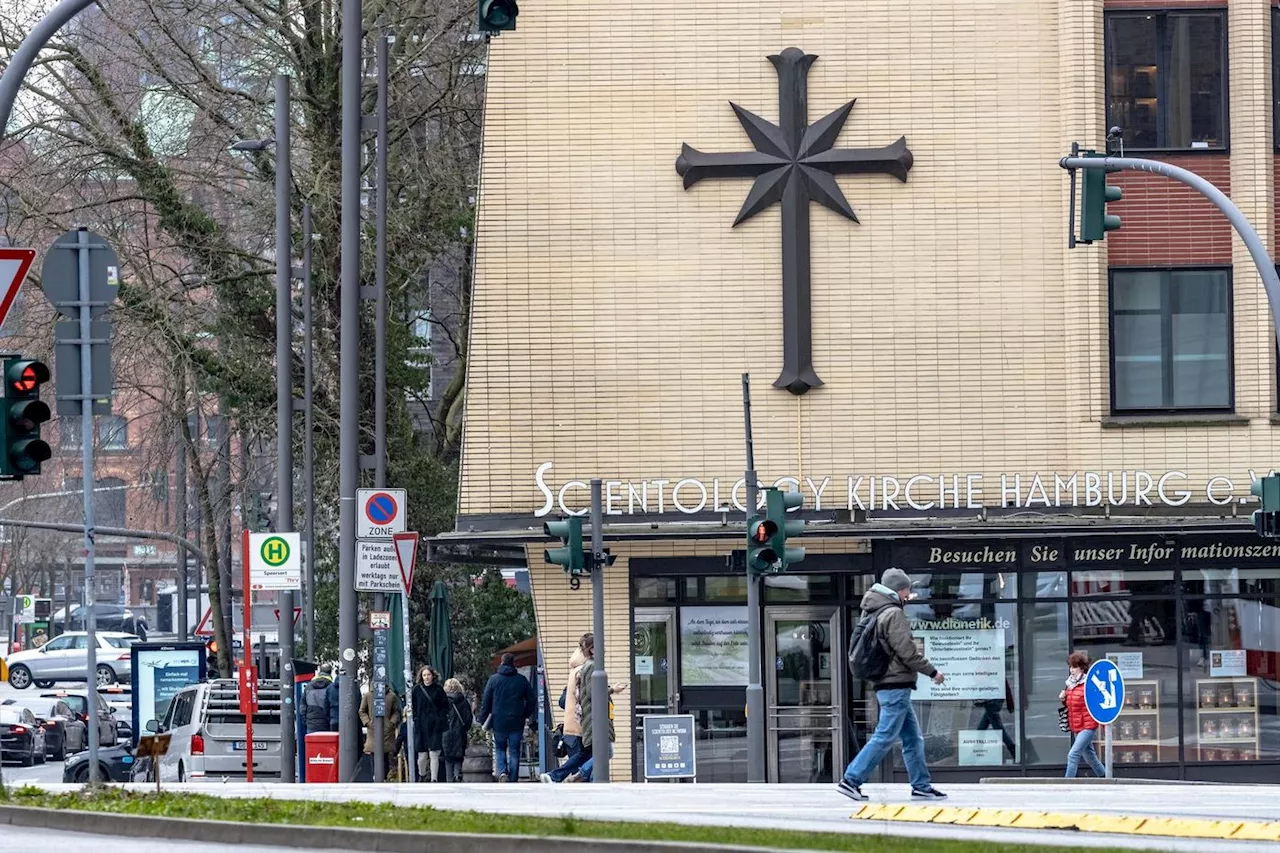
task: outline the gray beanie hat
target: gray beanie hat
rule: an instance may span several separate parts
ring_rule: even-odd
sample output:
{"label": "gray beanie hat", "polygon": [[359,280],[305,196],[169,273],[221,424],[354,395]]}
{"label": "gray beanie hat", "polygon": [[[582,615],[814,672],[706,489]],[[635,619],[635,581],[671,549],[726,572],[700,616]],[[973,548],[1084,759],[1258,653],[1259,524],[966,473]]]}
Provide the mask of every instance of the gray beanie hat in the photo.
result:
{"label": "gray beanie hat", "polygon": [[903,571],[897,568],[889,568],[883,574],[881,580],[882,585],[896,591],[906,590],[910,588],[912,584],[911,578]]}

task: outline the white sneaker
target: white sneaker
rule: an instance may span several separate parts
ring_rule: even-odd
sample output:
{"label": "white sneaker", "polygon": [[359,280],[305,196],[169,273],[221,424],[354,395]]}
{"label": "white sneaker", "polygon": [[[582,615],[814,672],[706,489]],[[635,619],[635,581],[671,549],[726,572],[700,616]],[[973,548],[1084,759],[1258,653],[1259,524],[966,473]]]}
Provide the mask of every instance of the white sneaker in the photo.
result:
{"label": "white sneaker", "polygon": [[549,773],[542,773],[539,780],[543,783],[553,783],[553,779]]}

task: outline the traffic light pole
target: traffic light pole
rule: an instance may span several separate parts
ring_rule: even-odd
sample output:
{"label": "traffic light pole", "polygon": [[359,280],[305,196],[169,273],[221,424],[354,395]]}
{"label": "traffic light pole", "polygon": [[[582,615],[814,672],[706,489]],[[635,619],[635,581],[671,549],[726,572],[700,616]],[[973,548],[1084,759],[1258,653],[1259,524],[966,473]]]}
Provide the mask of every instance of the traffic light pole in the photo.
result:
{"label": "traffic light pole", "polygon": [[[762,783],[766,781],[766,766],[765,733],[766,716],[764,696],[761,679],[762,640],[761,636],[760,579],[750,566],[746,566],[748,624],[748,682],[746,690],[747,737],[747,783]],[[743,405],[746,448],[746,470],[744,475],[746,492],[746,516],[749,524],[756,511],[758,497],[751,422],[749,375],[745,372],[742,376]]]}
{"label": "traffic light pole", "polygon": [[609,735],[609,709],[610,695],[605,664],[604,580],[606,561],[603,544],[603,520],[602,479],[594,478],[590,481],[591,499],[591,547],[592,563],[594,663],[591,685],[593,742],[592,747],[592,782],[608,783],[611,742]]}
{"label": "traffic light pole", "polygon": [[1262,279],[1267,295],[1278,340],[1280,340],[1280,277],[1260,237],[1244,215],[1228,197],[1212,183],[1193,172],[1164,162],[1140,158],[1109,157],[1064,157],[1058,162],[1061,167],[1068,170],[1081,169],[1130,170],[1158,174],[1184,183],[1208,198],[1228,219],[1247,247]]}
{"label": "traffic light pole", "polygon": [[306,648],[308,661],[315,662],[315,551],[314,542],[315,486],[313,462],[313,337],[312,264],[312,208],[307,202],[302,209],[302,265],[304,338],[303,369],[304,443],[303,478],[306,485],[306,520],[303,540],[306,544],[305,613]]}
{"label": "traffic light pole", "polygon": [[94,439],[91,326],[90,295],[90,248],[88,231],[80,227],[78,234],[79,347],[81,382],[81,402],[82,481],[84,530],[84,594],[87,654],[86,685],[92,698],[88,702],[89,781],[92,786],[100,782],[98,757],[99,737],[97,702],[91,700],[96,691],[97,644],[96,631],[96,612],[94,602],[95,523],[93,502],[94,472]]}
{"label": "traffic light pole", "polygon": [[[376,227],[375,250],[375,354],[374,418],[375,424],[374,448],[375,488],[386,488],[386,434],[387,422],[386,381],[387,359],[386,345],[387,323],[386,255],[387,233],[387,208],[388,82],[389,38],[380,34],[376,44],[377,80],[375,122],[375,221]],[[381,746],[384,736],[384,718],[375,714],[372,725],[374,742],[377,746],[373,752],[374,782],[385,782],[387,767]],[[389,609],[385,594],[377,591],[374,595],[373,610],[382,611]],[[407,684],[405,692],[407,701],[411,685]]]}
{"label": "traffic light pole", "polygon": [[[292,290],[291,166],[290,77],[278,73],[275,77],[274,124],[275,128],[276,304],[277,464],[277,532],[292,532],[294,527],[293,499],[292,425],[293,421],[292,338],[293,323]],[[296,746],[293,666],[294,646],[294,590],[282,590],[280,597],[278,633],[280,651],[281,729],[281,783],[293,783],[296,779]]]}

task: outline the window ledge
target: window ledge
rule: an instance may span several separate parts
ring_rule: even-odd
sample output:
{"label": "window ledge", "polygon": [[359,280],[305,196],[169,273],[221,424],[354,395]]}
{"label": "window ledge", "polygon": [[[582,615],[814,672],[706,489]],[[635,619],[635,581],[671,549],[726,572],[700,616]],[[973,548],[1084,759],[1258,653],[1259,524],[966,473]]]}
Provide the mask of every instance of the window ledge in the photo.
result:
{"label": "window ledge", "polygon": [[[1120,429],[1138,427],[1176,427],[1199,426],[1242,426],[1250,423],[1250,418],[1242,415],[1230,413],[1207,413],[1203,414],[1169,415],[1138,415],[1108,416],[1102,418],[1101,424],[1104,429]],[[1280,413],[1272,416],[1274,423],[1280,422]]]}

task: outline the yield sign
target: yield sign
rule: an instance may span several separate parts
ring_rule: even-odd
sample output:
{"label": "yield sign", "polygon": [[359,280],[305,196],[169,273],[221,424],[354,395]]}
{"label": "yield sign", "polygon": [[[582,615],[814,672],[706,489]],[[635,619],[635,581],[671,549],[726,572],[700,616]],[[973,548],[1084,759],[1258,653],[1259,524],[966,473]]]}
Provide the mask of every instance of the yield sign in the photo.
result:
{"label": "yield sign", "polygon": [[[301,607],[295,607],[294,612],[293,621],[295,625],[298,623],[302,609]],[[276,607],[273,612],[278,623],[280,619],[280,609]]]}
{"label": "yield sign", "polygon": [[2,326],[26,277],[35,256],[35,251],[31,249],[11,248],[0,248],[0,326]]}
{"label": "yield sign", "polygon": [[406,532],[392,535],[406,596],[411,592],[419,535],[415,532]]}
{"label": "yield sign", "polygon": [[213,629],[211,621],[211,608],[207,608],[193,633],[196,636],[213,636]]}

